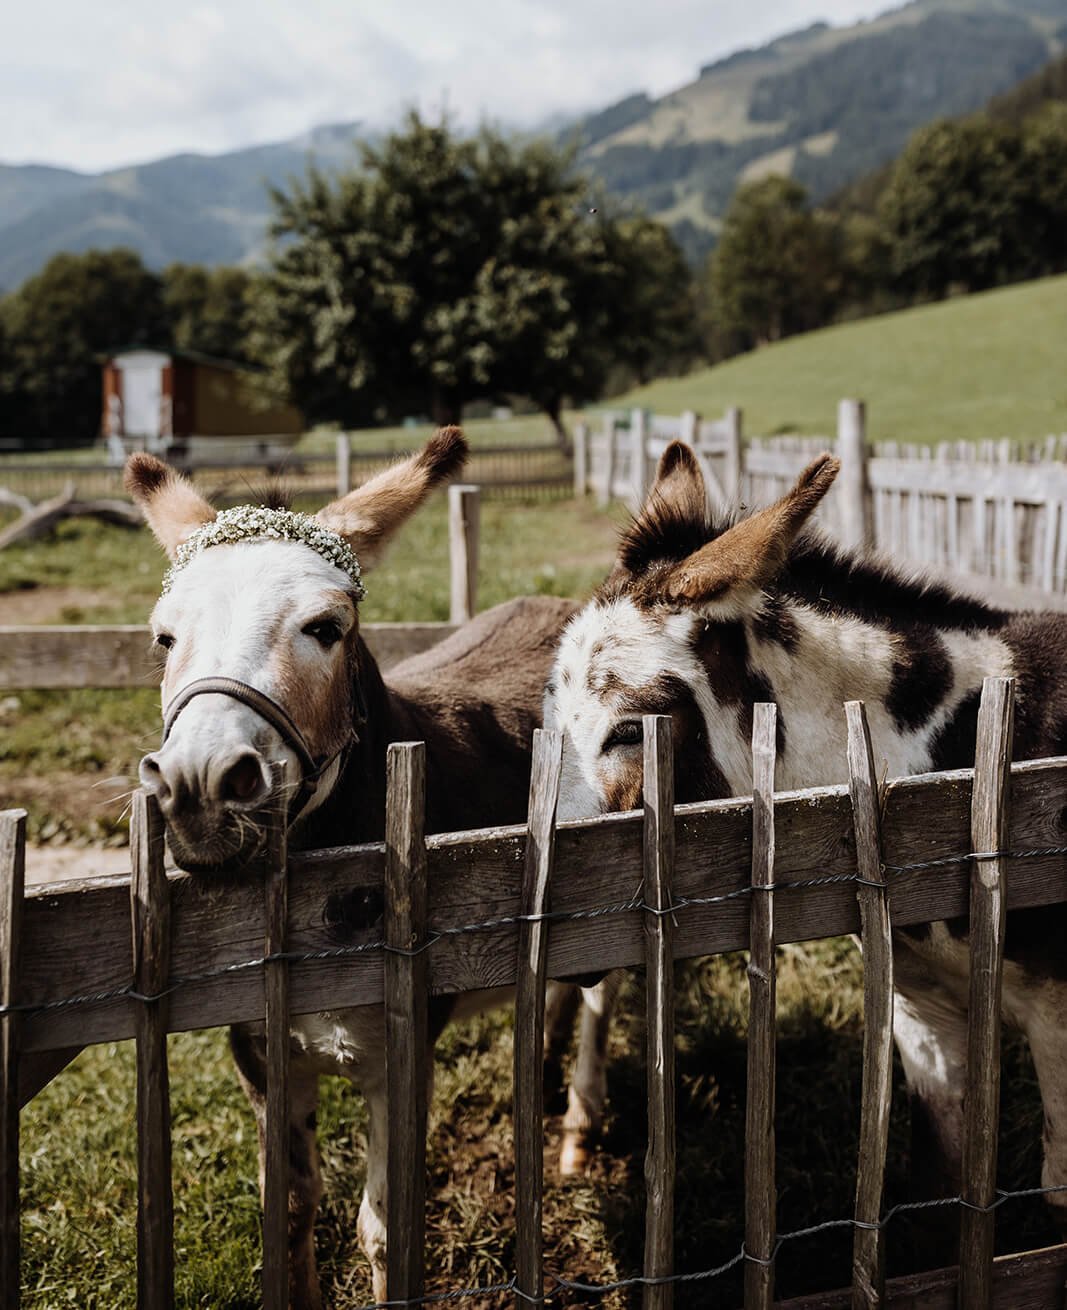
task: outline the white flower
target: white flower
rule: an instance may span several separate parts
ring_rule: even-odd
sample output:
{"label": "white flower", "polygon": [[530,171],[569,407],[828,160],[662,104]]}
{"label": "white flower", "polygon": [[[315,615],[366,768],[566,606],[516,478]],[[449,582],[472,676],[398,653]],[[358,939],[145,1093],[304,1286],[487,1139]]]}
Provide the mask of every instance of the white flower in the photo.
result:
{"label": "white flower", "polygon": [[161,594],[167,594],[176,575],[204,550],[214,546],[267,538],[290,540],[305,544],[329,562],[348,574],[353,583],[356,601],[362,600],[366,594],[358,561],[348,544],[342,537],[307,514],[262,506],[244,505],[221,511],[214,520],[201,526],[179,547],[174,562],[163,578]]}

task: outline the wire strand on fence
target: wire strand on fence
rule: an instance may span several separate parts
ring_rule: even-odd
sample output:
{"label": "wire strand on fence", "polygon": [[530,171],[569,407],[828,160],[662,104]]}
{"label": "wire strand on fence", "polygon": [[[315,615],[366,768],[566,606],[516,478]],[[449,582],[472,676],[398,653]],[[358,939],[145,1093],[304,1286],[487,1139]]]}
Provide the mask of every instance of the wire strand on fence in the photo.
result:
{"label": "wire strand on fence", "polygon": [[[786,892],[838,884],[874,886],[886,892],[892,889],[854,873],[822,876],[758,886],[746,885],[727,892],[703,896],[676,895],[668,907],[651,907],[640,894],[606,905],[570,911],[548,911],[539,915],[513,914],[430,930],[425,941],[411,950],[388,946],[381,937],[362,943],[310,950],[269,953],[172,978],[165,989],[155,994],[140,993],[131,982],[110,989],[46,1001],[0,1005],[0,1017],[10,1014],[31,1014],[131,999],[142,1003],[163,1000],[182,988],[284,960],[293,965],[345,959],[376,952],[417,956],[444,938],[474,934],[538,922],[573,922],[631,912],[670,916],[689,908],[701,908],[733,901],[756,892]],[[885,874],[895,876],[979,860],[1007,859],[1014,860],[1067,856],[1067,845],[1026,850],[975,852],[900,865],[884,862]]]}
{"label": "wire strand on fence", "polygon": [[[708,1269],[652,1278],[640,1275],[603,1283],[592,1283],[568,1279],[562,1275],[546,1271],[546,1277],[559,1292],[576,1292],[588,1295],[606,1295],[613,1292],[647,1286],[675,1285],[712,1280],[747,1262],[765,1265],[773,1263],[783,1244],[840,1229],[885,1229],[893,1219],[902,1214],[955,1205],[983,1212],[993,1211],[1008,1201],[1067,1192],[1067,1184],[1014,1190],[997,1189],[997,1199],[989,1206],[975,1206],[959,1195],[904,1202],[891,1206],[876,1224],[866,1224],[851,1217],[829,1220],[776,1235],[772,1254],[766,1261],[746,1251],[743,1244],[737,1253],[722,1263]],[[447,1292],[428,1293],[416,1299],[375,1302],[362,1306],[358,1310],[393,1310],[438,1302],[456,1301],[481,1296],[513,1294],[517,1291],[513,1278],[502,1283],[453,1289]],[[550,1291],[542,1298],[522,1297],[532,1303],[548,1304],[556,1293]]]}

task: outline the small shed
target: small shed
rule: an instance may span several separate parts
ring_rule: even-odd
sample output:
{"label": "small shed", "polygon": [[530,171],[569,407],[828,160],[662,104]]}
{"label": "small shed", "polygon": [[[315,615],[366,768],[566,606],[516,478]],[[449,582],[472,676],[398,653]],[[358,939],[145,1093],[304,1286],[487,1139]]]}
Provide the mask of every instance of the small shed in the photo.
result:
{"label": "small shed", "polygon": [[271,454],[291,447],[303,431],[303,417],[297,409],[272,397],[261,374],[247,366],[187,351],[133,348],[110,354],[103,365],[103,434],[117,455],[120,442],[124,452],[139,449],[200,461],[234,459]]}

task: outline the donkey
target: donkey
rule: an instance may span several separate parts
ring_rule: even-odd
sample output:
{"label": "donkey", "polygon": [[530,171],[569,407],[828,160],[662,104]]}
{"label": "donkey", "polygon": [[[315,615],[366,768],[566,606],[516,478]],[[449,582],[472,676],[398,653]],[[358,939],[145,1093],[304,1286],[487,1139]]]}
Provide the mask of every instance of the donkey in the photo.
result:
{"label": "donkey", "polygon": [[[708,516],[703,476],[689,447],[673,442],[663,454],[648,501],[623,536],[613,572],[566,628],[545,694],[544,723],[565,733],[559,814],[568,818],[636,808],[642,793],[642,714],[663,712],[672,718],[678,803],[750,793],[753,704],[772,701],[779,706],[776,780],[782,789],[847,782],[844,700],[865,700],[875,752],[892,777],[973,765],[978,704],[984,676],[1016,677],[1015,759],[1067,754],[1067,615],[1004,612],[931,581],[908,579],[886,563],[843,552],[804,526],[840,467],[828,454],[814,461],[779,502],[738,522],[716,523]],[[894,1031],[912,1101],[914,1183],[925,1194],[957,1195],[960,1181],[969,961],[966,920],[896,930]],[[1067,907],[1009,912],[1003,998],[1004,1014],[1029,1040],[1044,1103],[1044,1186],[1067,1184]],[[604,1052],[615,978],[588,992],[565,1125],[572,1168],[580,1165],[600,1124],[605,1091]],[[1061,1221],[1067,1217],[1067,1192],[1048,1197]],[[557,984],[554,1008],[564,1014],[569,998]]]}
{"label": "donkey", "polygon": [[[486,612],[431,652],[407,661],[384,680],[360,634],[361,567],[372,564],[392,535],[438,485],[461,467],[468,448],[458,428],[441,429],[420,453],[387,470],[312,517],[248,506],[218,514],[187,481],[150,455],[133,455],[126,466],[125,483],[173,564],[151,619],[156,648],[163,658],[164,743],[140,763],[141,782],[155,793],[166,821],[169,847],[179,867],[203,877],[246,866],[262,848],[265,814],[284,804],[292,847],[305,849],[384,839],[386,745],[395,740],[424,740],[427,748],[427,829],[432,832],[525,821],[532,732],[540,723],[541,696],[562,624],[575,607],[547,596],[513,601]],[[358,1237],[372,1267],[375,1297],[385,1299],[386,1195],[384,1012],[375,1006],[297,1017],[292,1026],[289,1222],[290,1304],[300,1310],[319,1310],[322,1301],[315,1261],[313,1227],[322,1187],[315,1135],[318,1075],[343,1074],[362,1087],[369,1113],[367,1176],[358,1218]],[[231,1029],[231,1048],[258,1125],[262,1186],[266,1093],[264,1041],[261,1026],[242,1025]],[[456,1012],[448,1001],[431,1005],[432,1039]],[[285,795],[275,794],[274,761],[286,761],[287,777],[300,779]]]}

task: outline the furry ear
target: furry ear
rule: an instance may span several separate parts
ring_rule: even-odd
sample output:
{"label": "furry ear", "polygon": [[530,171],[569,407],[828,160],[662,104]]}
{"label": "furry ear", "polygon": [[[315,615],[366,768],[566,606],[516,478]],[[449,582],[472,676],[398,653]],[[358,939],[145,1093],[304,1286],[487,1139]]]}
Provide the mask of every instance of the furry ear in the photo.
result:
{"label": "furry ear", "polygon": [[656,561],[682,560],[692,553],[706,538],[709,526],[705,482],[699,463],[691,447],[676,439],[668,445],[659,461],[655,480],[643,507],[621,538],[617,567],[638,576]]}
{"label": "furry ear", "polygon": [[798,533],[831,486],[840,468],[840,461],[828,454],[820,456],[805,469],[792,489],[771,506],[746,518],[703,546],[674,569],[667,580],[665,590],[667,600],[689,604],[719,603],[735,598],[740,600],[768,584],[782,569]]}
{"label": "furry ear", "polygon": [[375,564],[393,534],[425,500],[433,489],[462,468],[468,453],[468,445],[459,427],[451,426],[437,430],[420,452],[390,467],[347,495],[323,508],[317,515],[319,521],[346,539],[365,568]]}
{"label": "furry ear", "polygon": [[217,511],[201,496],[186,478],[152,455],[145,453],[135,453],[127,459],[124,474],[124,486],[143,513],[153,533],[172,560],[179,547],[195,529],[215,519]]}

